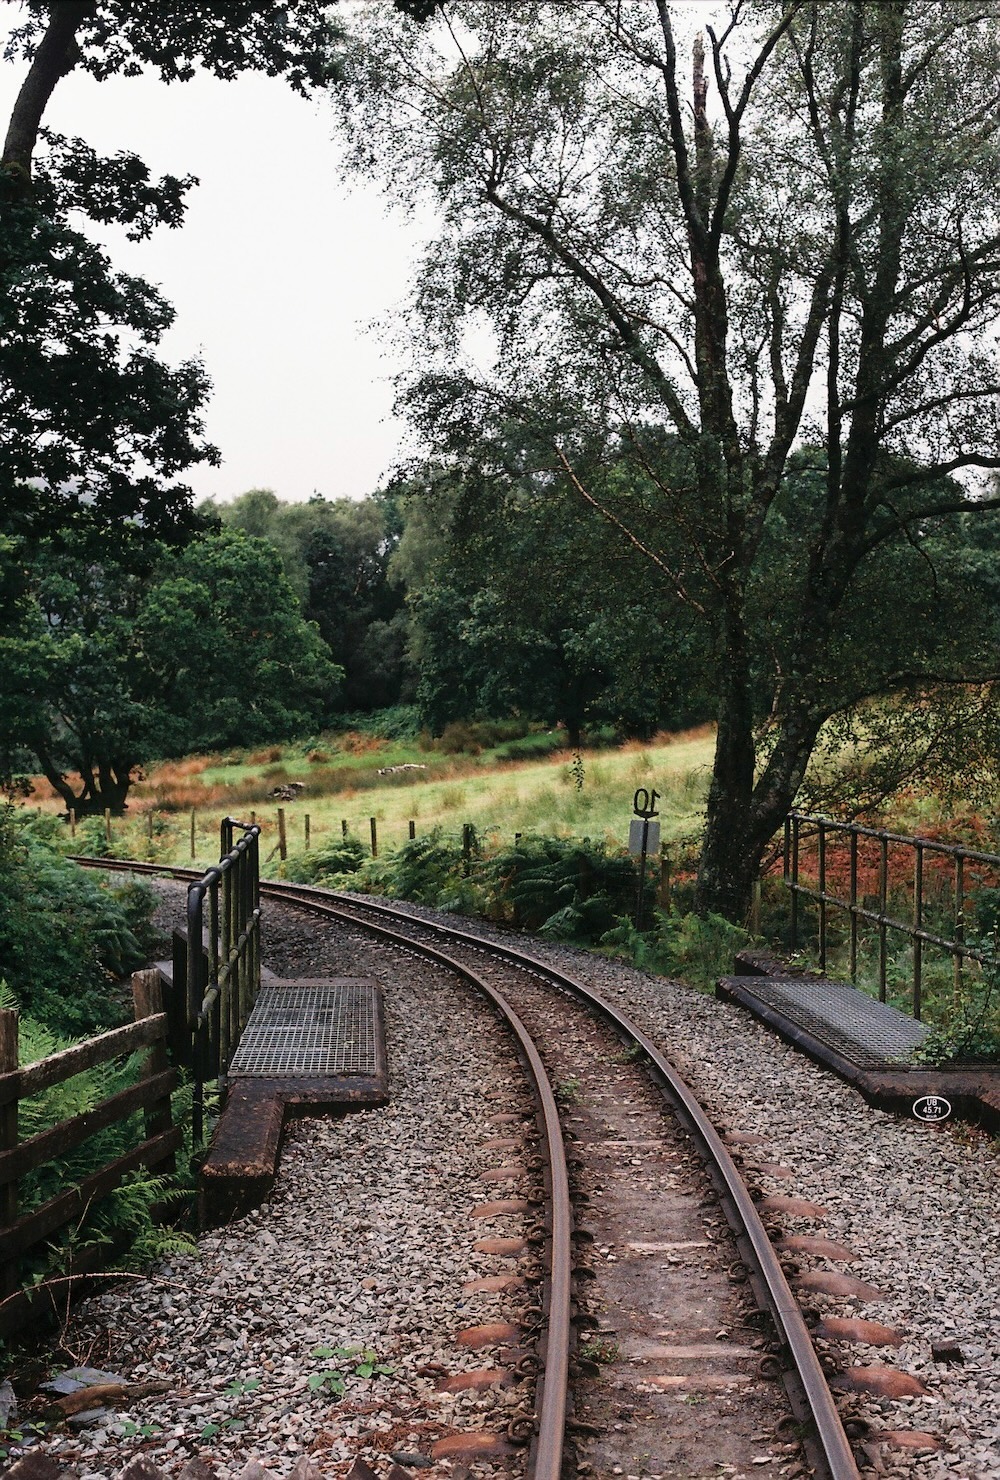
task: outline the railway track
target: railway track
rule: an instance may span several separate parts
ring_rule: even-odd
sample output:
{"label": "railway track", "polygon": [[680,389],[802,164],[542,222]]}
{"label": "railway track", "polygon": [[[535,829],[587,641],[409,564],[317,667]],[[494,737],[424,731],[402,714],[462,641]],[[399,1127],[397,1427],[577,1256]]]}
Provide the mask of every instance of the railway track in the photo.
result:
{"label": "railway track", "polygon": [[[758,1384],[782,1379],[787,1397],[783,1471],[759,1454],[761,1434],[746,1434],[730,1448],[722,1424],[737,1431],[748,1402],[745,1392],[734,1399],[733,1371],[705,1378],[715,1408],[705,1415],[715,1452],[767,1474],[785,1473],[800,1441],[807,1472],[839,1480],[857,1480],[857,1465],[803,1314],[733,1156],[678,1073],[645,1033],[590,987],[531,955],[382,904],[304,886],[262,882],[261,895],[432,961],[485,996],[512,1036],[532,1090],[546,1209],[531,1235],[545,1250],[540,1305],[530,1313],[537,1390],[530,1436],[527,1471],[532,1480],[556,1480],[574,1461],[581,1475],[592,1467],[581,1451],[580,1436],[623,1434],[592,1444],[599,1470],[615,1473],[635,1428],[647,1441],[663,1417],[659,1382],[683,1386],[684,1378],[650,1376],[636,1385],[637,1403],[622,1409],[624,1424],[608,1409],[606,1384],[588,1382],[589,1356],[601,1356],[603,1377],[628,1320],[622,1305],[639,1298],[662,1326],[687,1306],[701,1313],[702,1346],[678,1343],[679,1318],[663,1344],[639,1345],[625,1332],[633,1369],[669,1352],[681,1364],[711,1354],[710,1315],[744,1300],[734,1323],[757,1335],[734,1349],[725,1326],[714,1334],[723,1366],[753,1366]],[[646,1239],[631,1239],[642,1275],[629,1286],[611,1253],[582,1266],[579,1251],[591,1231],[579,1225],[580,1209],[610,1237],[601,1181],[612,1183],[647,1221]],[[575,1104],[574,1088],[589,1080],[614,1104],[610,1122]],[[195,879],[196,871],[81,859],[102,866]],[[692,1146],[725,1221],[705,1211],[705,1191],[692,1167]],[[631,1174],[636,1149],[659,1162],[660,1186],[650,1170]],[[662,1191],[686,1183],[687,1205]],[[692,1234],[691,1219],[700,1220],[700,1237],[663,1237],[664,1232]],[[746,1279],[757,1309],[749,1311],[740,1287]],[[636,1120],[620,1120],[623,1105],[644,1129],[634,1136]],[[497,1170],[514,1181],[518,1167]],[[615,1325],[606,1325],[609,1301]],[[663,1227],[668,1213],[677,1227]]]}

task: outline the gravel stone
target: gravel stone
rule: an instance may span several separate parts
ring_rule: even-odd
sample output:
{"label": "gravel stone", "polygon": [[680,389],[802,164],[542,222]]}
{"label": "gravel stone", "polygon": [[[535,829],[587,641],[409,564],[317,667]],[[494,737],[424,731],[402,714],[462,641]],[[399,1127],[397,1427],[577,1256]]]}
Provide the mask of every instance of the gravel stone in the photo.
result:
{"label": "gravel stone", "polygon": [[[234,1480],[254,1456],[282,1478],[304,1452],[326,1473],[342,1477],[358,1454],[382,1474],[394,1450],[427,1454],[435,1439],[456,1429],[500,1427],[516,1393],[438,1394],[439,1374],[477,1367],[481,1358],[453,1342],[462,1327],[517,1319],[524,1292],[462,1292],[465,1281],[515,1270],[515,1260],[474,1250],[477,1238],[522,1234],[525,1219],[513,1213],[474,1225],[467,1214],[483,1198],[478,1173],[494,1154],[482,1151],[490,1116],[523,1108],[524,1086],[487,1009],[455,989],[442,992],[433,972],[408,954],[269,905],[263,959],[280,976],[367,975],[381,981],[385,993],[392,1102],[380,1109],[291,1123],[270,1204],[201,1240],[198,1260],[175,1256],[143,1282],[125,1282],[81,1307],[71,1333],[73,1350],[116,1363],[131,1381],[167,1377],[175,1390],[115,1414],[109,1427],[45,1441],[50,1451],[94,1480],[116,1474],[138,1448],[172,1477],[196,1454],[213,1468],[217,1480]],[[964,1125],[929,1127],[870,1109],[855,1091],[787,1046],[744,1011],[666,979],[645,975],[599,956],[529,937],[525,948],[584,979],[632,1015],[670,1056],[720,1128],[762,1137],[743,1152],[749,1181],[764,1194],[799,1197],[821,1205],[826,1215],[813,1221],[777,1215],[787,1232],[807,1232],[847,1243],[858,1257],[849,1269],[888,1297],[877,1306],[809,1291],[808,1300],[822,1313],[868,1317],[904,1331],[900,1350],[829,1344],[845,1364],[888,1363],[923,1380],[930,1395],[895,1403],[852,1394],[844,1409],[867,1419],[879,1475],[920,1480],[1000,1480],[1000,1387],[997,1144]],[[372,1349],[394,1372],[364,1380],[347,1373],[343,1399],[309,1382],[326,1369],[317,1346]],[[879,1431],[907,1428],[938,1433],[947,1447],[934,1455],[910,1455],[875,1444]],[[161,924],[168,930],[178,921],[183,889],[159,883]],[[931,1347],[946,1338],[961,1344],[965,1364],[935,1364]],[[482,922],[462,921],[465,930],[509,943],[518,938]],[[125,1438],[122,1421],[159,1428],[154,1438]],[[779,1163],[795,1176],[778,1180],[753,1162]],[[800,1254],[802,1268],[838,1268],[825,1259]],[[473,1477],[510,1473],[476,1462]],[[409,905],[411,915],[438,918],[435,912]]]}

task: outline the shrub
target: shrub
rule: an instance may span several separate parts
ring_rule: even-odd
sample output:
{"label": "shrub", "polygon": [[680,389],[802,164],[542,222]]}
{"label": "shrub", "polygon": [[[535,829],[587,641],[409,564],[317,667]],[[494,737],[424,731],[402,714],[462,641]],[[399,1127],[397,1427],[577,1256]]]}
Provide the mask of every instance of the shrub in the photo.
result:
{"label": "shrub", "polygon": [[637,880],[636,867],[630,857],[588,839],[570,840],[547,837],[525,837],[490,860],[486,867],[486,884],[495,914],[522,929],[536,930],[556,938],[597,942],[624,915],[634,909]]}
{"label": "shrub", "polygon": [[282,871],[283,877],[294,882],[326,886],[337,876],[356,874],[366,859],[365,851],[358,839],[348,837],[328,842],[318,848],[290,856],[286,861]]}
{"label": "shrub", "polygon": [[460,840],[444,836],[438,828],[430,833],[408,841],[385,863],[386,892],[395,897],[443,907],[445,898],[455,898],[457,886],[464,877],[465,858]]}
{"label": "shrub", "polygon": [[639,969],[663,975],[680,976],[685,982],[710,992],[720,976],[732,974],[734,955],[751,941],[748,932],[717,915],[669,914],[656,910],[653,929],[646,933],[638,933],[631,923],[621,922],[607,933],[601,943],[614,954],[622,955]]}
{"label": "shrub", "polygon": [[111,1026],[125,1017],[124,1004],[114,991],[114,979],[142,964],[148,955],[153,895],[141,885],[129,885],[123,890],[110,889],[57,851],[51,842],[51,825],[8,806],[0,812],[0,952],[6,977],[28,1015],[57,1033],[84,1033]]}
{"label": "shrub", "polygon": [[384,739],[405,740],[417,738],[420,728],[419,713],[415,706],[405,705],[394,705],[377,711],[345,714],[337,719],[337,729],[352,730]]}

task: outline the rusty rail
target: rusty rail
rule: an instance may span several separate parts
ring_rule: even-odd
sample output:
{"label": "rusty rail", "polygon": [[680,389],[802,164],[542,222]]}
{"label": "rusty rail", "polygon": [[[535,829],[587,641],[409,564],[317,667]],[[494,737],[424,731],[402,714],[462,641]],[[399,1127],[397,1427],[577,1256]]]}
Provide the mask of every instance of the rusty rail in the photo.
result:
{"label": "rusty rail", "polygon": [[[829,909],[841,910],[849,915],[849,970],[852,983],[858,980],[859,922],[864,921],[875,927],[878,935],[878,1000],[887,1000],[888,934],[894,932],[910,940],[913,950],[912,999],[913,1016],[920,1021],[923,1008],[922,991],[924,946],[931,946],[951,956],[954,963],[954,993],[961,996],[963,964],[969,959],[989,968],[999,964],[995,943],[988,950],[966,939],[966,910],[970,894],[966,868],[969,863],[992,870],[1000,880],[1000,856],[916,836],[909,836],[794,811],[785,818],[783,866],[784,884],[791,894],[791,949],[798,949],[800,933],[800,900],[810,900],[817,906],[817,941],[820,971],[826,971],[829,942]],[[925,862],[928,854],[952,860],[952,936],[947,936],[926,928]],[[891,847],[912,850],[909,921],[899,919],[889,912]],[[859,839],[870,839],[878,844],[878,889],[875,907],[865,902],[873,897],[859,893]],[[830,838],[848,838],[848,897],[829,889]],[[803,842],[816,841],[816,886],[801,882]]]}
{"label": "rusty rail", "polygon": [[[341,916],[357,924],[355,909],[403,921],[506,960],[541,977],[586,1002],[645,1055],[668,1098],[694,1136],[718,1188],[724,1208],[748,1265],[760,1305],[769,1311],[779,1337],[792,1362],[792,1401],[800,1406],[814,1433],[813,1448],[828,1480],[860,1480],[855,1459],[800,1308],[789,1287],[777,1255],[744,1182],[716,1130],[677,1071],[642,1030],[592,988],[531,955],[444,924],[415,917],[392,907],[304,886],[264,884],[265,892],[335,918],[339,912],[326,901],[335,900],[348,907]],[[559,1469],[541,1468],[543,1417],[551,1445],[543,1454],[548,1466],[555,1460],[555,1414],[553,1410],[539,1417],[539,1450],[531,1480],[557,1480]],[[462,964],[409,937],[397,937],[419,952],[439,959],[468,979],[477,980]],[[392,933],[365,921],[363,927],[381,935]],[[498,995],[486,984],[478,983],[492,997]],[[546,1381],[549,1377],[550,1354],[546,1362]],[[568,1373],[568,1345],[565,1360]]]}
{"label": "rusty rail", "polygon": [[[537,1104],[550,1183],[551,1224],[549,1242],[548,1281],[544,1304],[543,1344],[545,1356],[537,1381],[536,1424],[528,1463],[531,1480],[560,1480],[569,1392],[569,1369],[572,1334],[572,1243],[573,1221],[566,1156],[557,1103],[538,1051],[523,1023],[505,998],[491,985],[460,961],[430,946],[405,937],[407,946],[467,981],[493,1004],[515,1039],[530,1080]],[[270,896],[297,903],[330,918],[346,918],[343,912],[330,905],[330,892],[298,886],[264,883],[261,889]],[[365,921],[364,929],[396,943],[404,938],[391,929]]]}
{"label": "rusty rail", "polygon": [[[351,909],[396,919],[513,962],[585,1001],[641,1050],[678,1114],[695,1137],[720,1192],[722,1204],[749,1267],[757,1299],[769,1313],[792,1366],[786,1378],[793,1402],[806,1417],[813,1460],[827,1480],[860,1480],[854,1456],[801,1311],[749,1193],[723,1142],[684,1081],[648,1036],[615,1007],[590,988],[531,955],[483,939],[459,928],[415,917],[389,906],[306,886],[262,882],[261,893],[299,905],[330,918],[340,918],[396,941],[442,964],[482,990],[500,1009],[517,1037],[526,1062],[540,1061],[523,1025],[494,988],[444,952],[351,914]],[[549,1287],[546,1315],[546,1357],[540,1384],[536,1434],[529,1469],[531,1480],[559,1480],[563,1454],[571,1338],[571,1253],[572,1215],[557,1106],[544,1073],[537,1084],[548,1146],[556,1136],[555,1161],[550,1160],[553,1203]],[[139,870],[189,878],[192,871],[144,865]],[[557,1229],[561,1248],[557,1256]]]}

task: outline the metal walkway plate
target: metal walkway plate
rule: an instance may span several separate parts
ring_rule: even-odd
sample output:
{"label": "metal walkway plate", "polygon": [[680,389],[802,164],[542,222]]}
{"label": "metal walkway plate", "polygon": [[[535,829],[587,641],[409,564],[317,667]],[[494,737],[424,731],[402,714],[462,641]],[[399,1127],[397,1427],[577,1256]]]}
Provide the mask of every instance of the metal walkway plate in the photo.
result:
{"label": "metal walkway plate", "polygon": [[928,1036],[929,1029],[897,1009],[872,998],[858,988],[838,982],[752,977],[738,978],[739,989],[765,1003],[785,1018],[837,1052],[850,1062],[863,1068],[905,1067]]}
{"label": "metal walkway plate", "polygon": [[376,986],[368,982],[325,982],[263,986],[228,1072],[228,1078],[337,1079],[379,1075],[385,1062],[381,1042],[381,1021]]}

